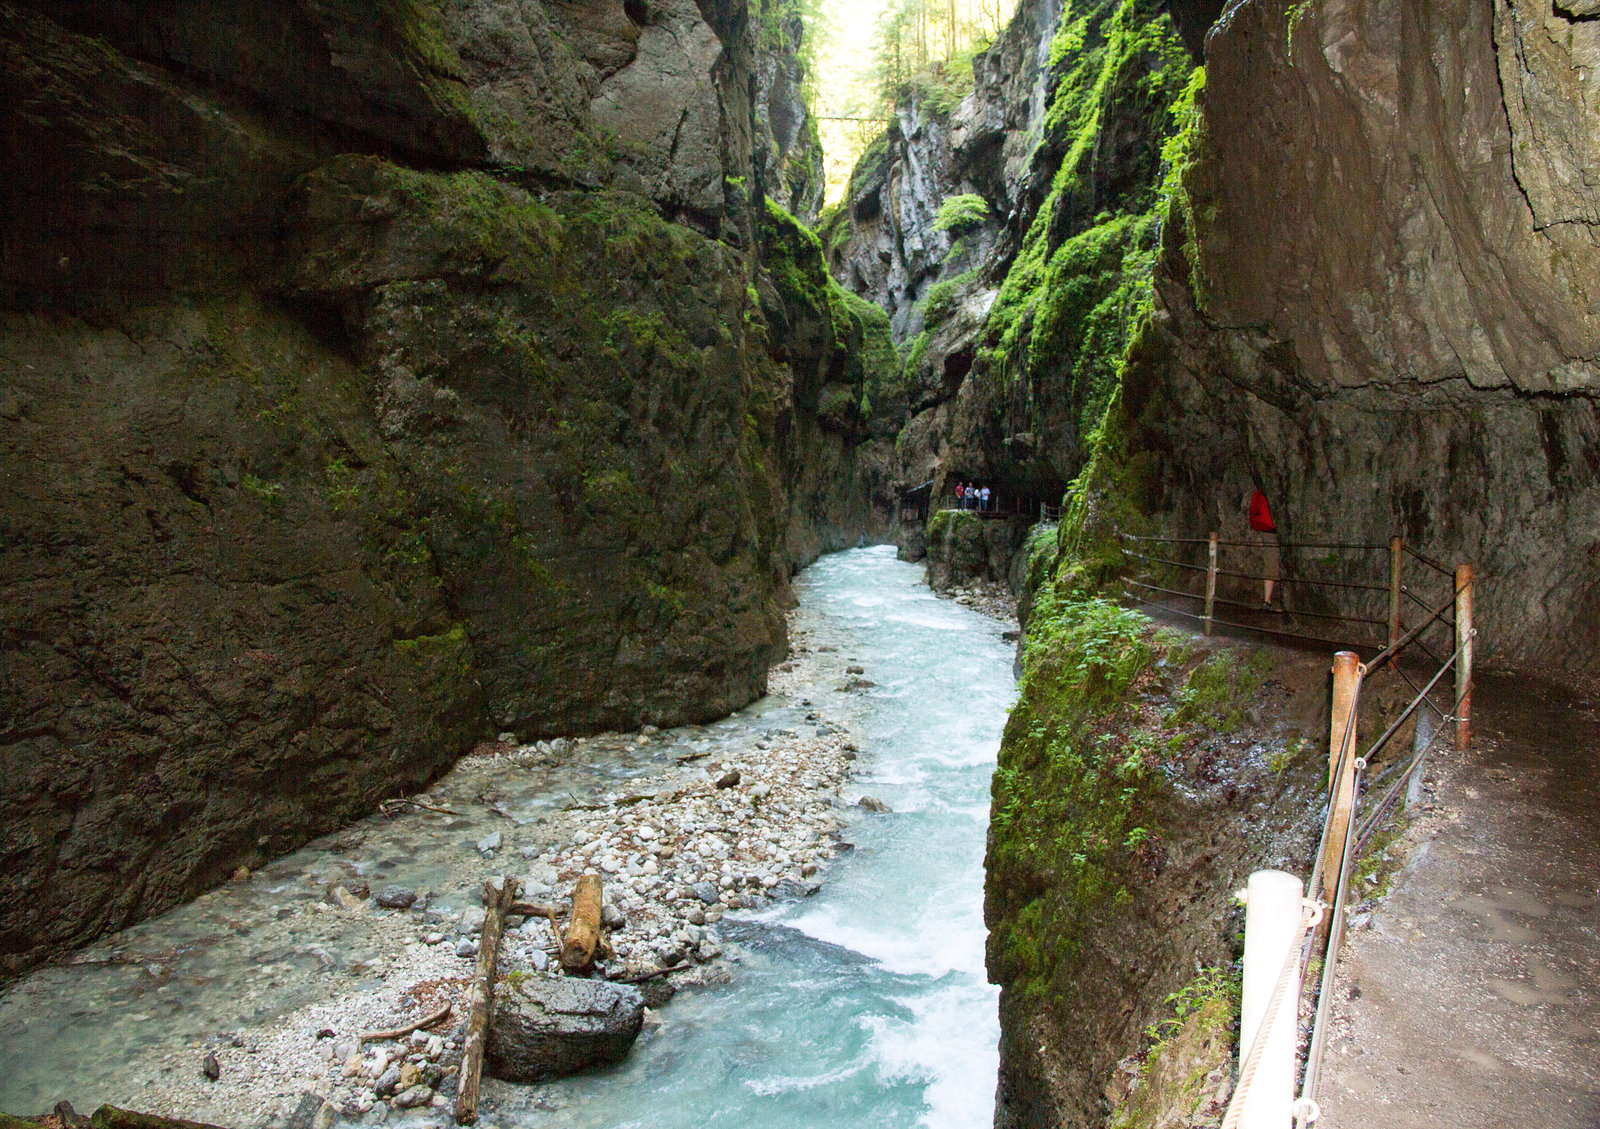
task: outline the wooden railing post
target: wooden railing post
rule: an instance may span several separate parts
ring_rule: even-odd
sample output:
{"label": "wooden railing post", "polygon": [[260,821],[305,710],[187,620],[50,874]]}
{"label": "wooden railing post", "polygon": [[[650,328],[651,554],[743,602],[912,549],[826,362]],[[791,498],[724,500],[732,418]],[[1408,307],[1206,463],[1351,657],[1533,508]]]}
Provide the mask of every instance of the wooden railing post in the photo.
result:
{"label": "wooden railing post", "polygon": [[1323,861],[1323,894],[1328,904],[1332,905],[1337,892],[1347,828],[1354,804],[1356,718],[1355,714],[1359,675],[1359,658],[1354,652],[1340,651],[1334,657],[1329,762],[1329,783],[1332,812]]}
{"label": "wooden railing post", "polygon": [[1206,636],[1210,636],[1212,632],[1218,562],[1218,533],[1212,531],[1209,536],[1209,548],[1204,615]]}
{"label": "wooden railing post", "polygon": [[1388,628],[1388,642],[1391,647],[1396,643],[1402,634],[1400,621],[1402,589],[1402,539],[1396,535],[1390,542],[1390,582]]}
{"label": "wooden railing post", "polygon": [[1456,748],[1464,751],[1469,746],[1472,682],[1473,636],[1473,569],[1471,564],[1459,564],[1455,571],[1455,645],[1460,654],[1456,667]]}

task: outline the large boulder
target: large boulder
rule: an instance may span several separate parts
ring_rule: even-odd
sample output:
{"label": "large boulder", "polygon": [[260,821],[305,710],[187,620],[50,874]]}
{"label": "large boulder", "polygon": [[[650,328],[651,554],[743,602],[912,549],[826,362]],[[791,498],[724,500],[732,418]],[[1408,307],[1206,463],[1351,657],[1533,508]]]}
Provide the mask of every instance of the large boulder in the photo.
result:
{"label": "large boulder", "polygon": [[532,977],[506,984],[497,995],[490,1035],[488,1063],[490,1074],[502,1080],[521,1083],[541,1082],[624,1059],[641,1029],[645,1004],[637,988],[601,981],[570,978]]}

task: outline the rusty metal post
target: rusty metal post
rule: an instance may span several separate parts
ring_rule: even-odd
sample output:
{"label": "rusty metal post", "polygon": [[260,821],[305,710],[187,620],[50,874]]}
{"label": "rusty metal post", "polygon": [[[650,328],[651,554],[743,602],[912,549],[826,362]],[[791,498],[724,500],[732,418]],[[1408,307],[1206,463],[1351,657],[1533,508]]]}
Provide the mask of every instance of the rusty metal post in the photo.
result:
{"label": "rusty metal post", "polygon": [[1334,656],[1329,763],[1329,783],[1332,814],[1323,861],[1323,894],[1330,906],[1336,896],[1347,828],[1354,807],[1355,756],[1357,695],[1360,681],[1358,656],[1355,652],[1341,651]]}
{"label": "rusty metal post", "polygon": [[1215,595],[1218,564],[1218,533],[1212,531],[1209,536],[1209,550],[1204,614],[1205,626],[1205,635],[1212,635]]}
{"label": "rusty metal post", "polygon": [[[1398,641],[1402,634],[1400,618],[1401,614],[1402,582],[1402,540],[1399,536],[1392,538],[1390,545],[1390,582],[1388,628],[1388,642],[1391,647]],[[1398,656],[1391,662],[1397,666]]]}
{"label": "rusty metal post", "polygon": [[1471,564],[1459,564],[1455,571],[1455,646],[1461,652],[1456,667],[1456,746],[1459,751],[1467,749],[1470,739],[1473,645],[1473,569]]}

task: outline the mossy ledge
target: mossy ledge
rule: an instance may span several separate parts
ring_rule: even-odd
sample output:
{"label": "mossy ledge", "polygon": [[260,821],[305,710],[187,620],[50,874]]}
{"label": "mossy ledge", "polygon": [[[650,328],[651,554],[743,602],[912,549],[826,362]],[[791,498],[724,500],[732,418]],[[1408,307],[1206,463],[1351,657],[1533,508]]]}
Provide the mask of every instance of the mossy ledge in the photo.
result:
{"label": "mossy ledge", "polygon": [[994,782],[985,907],[990,975],[1002,988],[1002,1067],[997,1125],[1102,1124],[1110,1109],[1103,1089],[1121,1060],[1142,1050],[1146,1027],[1166,1017],[1163,1000],[1193,979],[1195,966],[1228,968],[1237,957],[1239,921],[1227,898],[1238,881],[1264,861],[1302,870],[1315,835],[1306,816],[1316,799],[1320,769],[1303,736],[1325,726],[1324,665],[1312,656],[1193,637],[1097,596],[1067,558],[1031,596],[1020,696],[1007,725]]}

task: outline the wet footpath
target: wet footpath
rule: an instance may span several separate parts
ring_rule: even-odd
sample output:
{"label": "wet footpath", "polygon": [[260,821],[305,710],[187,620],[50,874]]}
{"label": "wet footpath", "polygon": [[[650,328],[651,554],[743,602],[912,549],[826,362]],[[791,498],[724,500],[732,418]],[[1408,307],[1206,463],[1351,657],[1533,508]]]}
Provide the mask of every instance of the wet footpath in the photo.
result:
{"label": "wet footpath", "polygon": [[[997,1057],[996,993],[983,979],[982,864],[990,776],[1012,690],[1007,624],[929,593],[920,570],[878,547],[829,556],[802,575],[791,625],[792,658],[773,671],[768,697],[714,724],[521,745],[511,738],[481,746],[432,787],[164,915],[104,940],[0,991],[0,1111],[34,1114],[65,1098],[84,1111],[104,1102],[229,1126],[445,1125],[459,1056],[459,1019],[482,925],[481,885],[493,875],[517,876],[533,901],[561,901],[582,872],[603,876],[612,949],[600,974],[629,979],[656,972],[645,1031],[622,1066],[538,1087],[485,1081],[480,1124],[495,1126],[974,1126],[990,1124]],[[538,917],[512,921],[500,953],[503,973],[556,976],[551,924]],[[452,1025],[410,1041],[359,1042],[359,1033],[407,1024],[449,1002]],[[433,1096],[414,1109],[393,1108],[393,1069],[408,1057]]]}
{"label": "wet footpath", "polygon": [[1471,749],[1431,757],[1424,803],[1397,846],[1405,861],[1389,892],[1371,911],[1357,913],[1341,960],[1334,1029],[1320,1095],[1327,1129],[1536,1126],[1540,1129],[1595,1129],[1600,1123],[1600,849],[1594,822],[1600,810],[1600,700],[1523,679],[1492,675],[1479,679],[1474,692],[1475,730]]}

